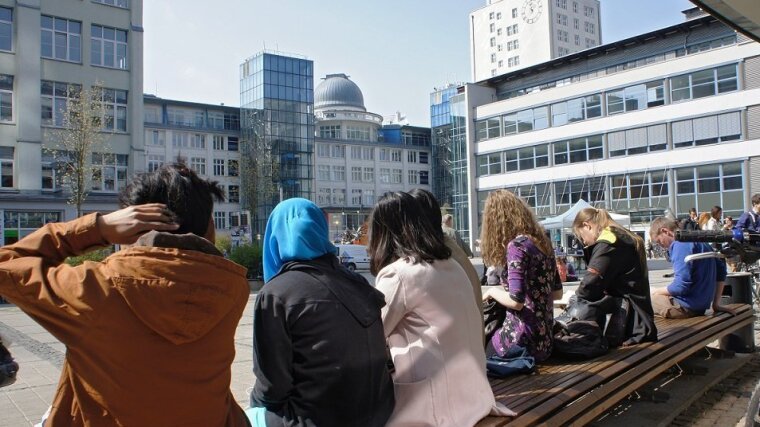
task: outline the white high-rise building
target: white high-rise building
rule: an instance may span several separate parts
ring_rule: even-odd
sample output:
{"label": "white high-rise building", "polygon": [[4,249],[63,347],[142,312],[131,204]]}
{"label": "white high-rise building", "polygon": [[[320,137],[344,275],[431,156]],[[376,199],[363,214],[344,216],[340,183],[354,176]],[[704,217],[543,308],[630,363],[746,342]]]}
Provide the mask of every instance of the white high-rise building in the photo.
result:
{"label": "white high-rise building", "polygon": [[88,89],[98,82],[104,87],[103,101],[107,108],[103,131],[109,133],[106,152],[95,152],[90,160],[93,168],[90,193],[83,207],[84,212],[114,210],[117,206],[117,195],[134,172],[144,170],[143,137],[143,49],[142,0],[0,0],[0,244],[10,244],[29,234],[46,223],[73,219],[76,215],[75,207],[66,203],[69,195],[49,150],[55,146],[54,131],[62,125],[62,115],[71,96],[80,88]]}
{"label": "white high-rise building", "polygon": [[487,0],[486,6],[471,13],[470,18],[471,66],[473,81],[480,81],[503,74],[596,46],[601,44],[600,2],[596,0]]}

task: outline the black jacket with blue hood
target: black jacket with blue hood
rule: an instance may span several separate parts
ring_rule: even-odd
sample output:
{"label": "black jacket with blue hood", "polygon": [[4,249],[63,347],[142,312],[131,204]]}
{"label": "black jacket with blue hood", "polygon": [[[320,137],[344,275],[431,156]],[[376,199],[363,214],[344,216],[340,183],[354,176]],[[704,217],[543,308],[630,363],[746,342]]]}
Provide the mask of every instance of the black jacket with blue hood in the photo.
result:
{"label": "black jacket with blue hood", "polygon": [[336,250],[327,239],[327,226],[323,214],[313,203],[300,199],[290,199],[277,206],[270,217],[265,235],[264,266],[266,283],[256,301],[254,312],[254,372],[257,380],[251,395],[251,406],[267,408],[266,426],[383,426],[394,409],[393,385],[386,363],[386,350],[380,311],[385,304],[383,295],[367,283],[363,277],[344,268],[334,254]]}

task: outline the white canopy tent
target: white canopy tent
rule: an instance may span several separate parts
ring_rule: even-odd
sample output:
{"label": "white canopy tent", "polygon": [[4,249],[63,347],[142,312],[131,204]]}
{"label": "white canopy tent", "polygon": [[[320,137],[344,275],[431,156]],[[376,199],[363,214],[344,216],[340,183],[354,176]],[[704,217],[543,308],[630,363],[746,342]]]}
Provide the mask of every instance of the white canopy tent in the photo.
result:
{"label": "white canopy tent", "polygon": [[[593,207],[589,203],[582,199],[569,209],[563,213],[554,217],[547,218],[539,223],[547,230],[559,230],[560,236],[560,243],[565,249],[568,245],[566,235],[562,230],[567,229],[571,229],[576,216],[582,210],[589,207]],[[609,212],[612,219],[622,226],[626,227],[630,227],[630,216]]]}
{"label": "white canopy tent", "polygon": [[[592,206],[587,202],[585,200],[581,199],[569,209],[563,213],[554,217],[548,218],[540,222],[545,229],[549,230],[567,228],[571,228],[576,216],[581,210]],[[622,226],[626,227],[630,227],[630,216],[609,212],[612,219]]]}

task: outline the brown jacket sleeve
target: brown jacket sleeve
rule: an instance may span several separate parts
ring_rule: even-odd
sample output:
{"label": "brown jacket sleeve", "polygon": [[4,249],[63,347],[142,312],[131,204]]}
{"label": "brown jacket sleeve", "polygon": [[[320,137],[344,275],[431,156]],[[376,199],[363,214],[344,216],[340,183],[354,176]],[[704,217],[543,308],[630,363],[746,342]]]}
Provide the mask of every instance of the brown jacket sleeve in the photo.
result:
{"label": "brown jacket sleeve", "polygon": [[82,333],[81,325],[92,318],[93,305],[106,297],[109,288],[99,266],[84,264],[73,268],[63,262],[67,257],[79,255],[95,248],[107,245],[97,227],[97,214],[92,214],[69,222],[48,224],[14,244],[0,247],[0,294],[20,308],[65,343],[72,337]]}

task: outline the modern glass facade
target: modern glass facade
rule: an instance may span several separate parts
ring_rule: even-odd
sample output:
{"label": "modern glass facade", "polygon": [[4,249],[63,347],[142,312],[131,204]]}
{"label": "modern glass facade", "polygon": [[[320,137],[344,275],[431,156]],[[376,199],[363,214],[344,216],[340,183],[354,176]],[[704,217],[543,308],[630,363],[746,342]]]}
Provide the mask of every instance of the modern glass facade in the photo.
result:
{"label": "modern glass facade", "polygon": [[433,165],[433,178],[432,182],[433,192],[441,205],[452,206],[452,152],[451,148],[452,136],[452,122],[450,102],[450,98],[457,94],[457,87],[453,85],[432,93],[430,97],[431,131]]}
{"label": "modern glass facade", "polygon": [[240,67],[241,83],[241,205],[251,210],[254,233],[263,234],[268,216],[279,201],[296,196],[314,200],[313,177],[314,149],[313,78],[313,61],[269,52],[260,52],[244,62]]}
{"label": "modern glass facade", "polygon": [[450,97],[451,132],[450,157],[451,183],[451,206],[456,228],[467,242],[469,240],[469,208],[468,197],[469,193],[468,174],[467,141],[467,111],[465,93]]}

